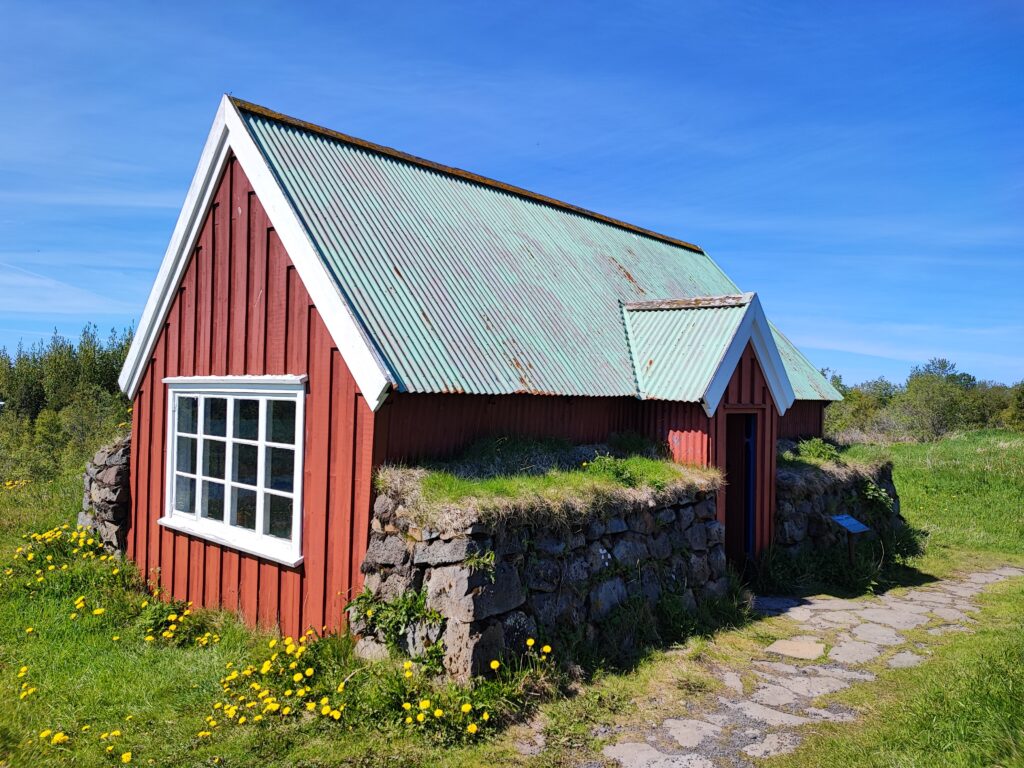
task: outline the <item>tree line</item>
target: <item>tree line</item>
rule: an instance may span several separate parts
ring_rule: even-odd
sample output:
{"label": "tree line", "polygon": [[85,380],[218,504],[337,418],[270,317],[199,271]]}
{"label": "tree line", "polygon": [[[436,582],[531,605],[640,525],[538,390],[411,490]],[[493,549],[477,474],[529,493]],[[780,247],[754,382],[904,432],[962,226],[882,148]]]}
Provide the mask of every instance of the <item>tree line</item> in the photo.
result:
{"label": "tree line", "polygon": [[75,342],[55,332],[48,341],[41,341],[29,347],[19,344],[13,355],[5,348],[0,348],[0,458],[0,479],[47,479],[65,470],[78,471],[96,448],[125,430],[130,422],[130,403],[119,391],[117,380],[132,338],[132,330],[112,331],[105,339],[100,336],[95,325],[89,324]]}
{"label": "tree line", "polygon": [[892,383],[883,377],[851,386],[845,384],[837,373],[825,371],[845,399],[827,406],[825,419],[826,433],[840,442],[915,441],[936,440],[951,432],[987,428],[1006,428],[1024,430],[1024,381],[1011,385],[979,380],[971,374],[959,371],[955,363],[943,358],[934,358],[924,365],[914,367],[903,384]]}

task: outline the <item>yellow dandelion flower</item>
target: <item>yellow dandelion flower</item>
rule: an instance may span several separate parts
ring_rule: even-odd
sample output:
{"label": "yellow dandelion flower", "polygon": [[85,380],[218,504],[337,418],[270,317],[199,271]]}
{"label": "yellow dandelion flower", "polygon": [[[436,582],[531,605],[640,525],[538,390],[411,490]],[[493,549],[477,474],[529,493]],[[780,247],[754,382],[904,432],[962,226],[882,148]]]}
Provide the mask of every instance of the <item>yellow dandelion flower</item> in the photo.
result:
{"label": "yellow dandelion flower", "polygon": [[140,608],[145,608],[149,605],[149,601],[147,600],[143,600],[140,605]]}
{"label": "yellow dandelion flower", "polygon": [[326,705],[323,705],[320,711],[322,716],[326,716],[330,715],[331,711],[331,707],[329,705],[325,704]]}
{"label": "yellow dandelion flower", "polygon": [[461,706],[461,710],[463,713],[467,713],[471,712],[472,708],[471,704],[467,703],[465,703]]}
{"label": "yellow dandelion flower", "polygon": [[306,668],[305,671],[305,676],[307,677],[311,677],[314,673],[314,669],[312,668]]}
{"label": "yellow dandelion flower", "polygon": [[417,714],[416,718],[417,722],[421,722],[420,723],[424,722],[425,718],[425,714],[421,712]]}
{"label": "yellow dandelion flower", "polygon": [[51,743],[53,745],[58,745],[69,741],[69,737],[65,733],[61,732],[58,732],[52,736]]}
{"label": "yellow dandelion flower", "polygon": [[325,696],[321,698],[319,703],[322,705],[330,703],[329,702],[329,697]]}
{"label": "yellow dandelion flower", "polygon": [[485,711],[485,712],[482,713],[481,718],[482,720],[487,721],[491,718],[490,717],[489,713]]}
{"label": "yellow dandelion flower", "polygon": [[403,668],[407,670],[412,668],[413,664],[412,662],[407,660],[403,664]]}
{"label": "yellow dandelion flower", "polygon": [[247,720],[247,716],[243,715],[238,718],[238,724],[244,724]]}
{"label": "yellow dandelion flower", "polygon": [[39,739],[44,739],[49,738],[52,733],[52,729],[45,729],[39,733]]}
{"label": "yellow dandelion flower", "polygon": [[103,608],[95,608],[92,612],[92,614],[97,616],[101,615],[105,613],[105,609]]}
{"label": "yellow dandelion flower", "polygon": [[411,710],[412,706],[410,702],[405,702],[402,704],[402,708],[407,711]]}
{"label": "yellow dandelion flower", "polygon": [[309,712],[310,711],[314,710],[316,706],[315,702],[310,701],[306,703],[306,708]]}
{"label": "yellow dandelion flower", "polygon": [[403,674],[405,678],[409,678],[413,677],[413,672],[410,670],[406,670]]}
{"label": "yellow dandelion flower", "polygon": [[293,709],[289,706],[285,706],[281,711],[282,715],[285,716],[289,715]]}
{"label": "yellow dandelion flower", "polygon": [[198,738],[205,738],[210,736],[212,732],[203,730],[198,732],[197,735]]}
{"label": "yellow dandelion flower", "polygon": [[337,687],[336,691],[339,692],[343,692],[345,688],[345,681],[341,681]]}
{"label": "yellow dandelion flower", "polygon": [[81,730],[84,732],[88,731],[91,729],[91,725],[87,724],[82,726]]}
{"label": "yellow dandelion flower", "polygon": [[112,752],[114,748],[113,745],[108,745],[106,748],[106,752],[110,753],[111,752]]}
{"label": "yellow dandelion flower", "polygon": [[492,660],[490,663],[490,668],[495,671],[498,670],[501,665],[499,661],[497,660]]}
{"label": "yellow dandelion flower", "polygon": [[300,682],[303,678],[303,674],[299,672],[297,672],[293,674],[292,678],[294,682]]}
{"label": "yellow dandelion flower", "polygon": [[532,648],[535,644],[535,639],[531,637],[532,638],[527,638],[526,643],[526,644],[528,648]]}
{"label": "yellow dandelion flower", "polygon": [[122,753],[120,759],[123,764],[127,764],[131,762],[132,758],[132,753],[129,751],[125,751],[127,752]]}
{"label": "yellow dandelion flower", "polygon": [[32,627],[26,627],[25,632],[26,634],[30,634],[34,632],[34,628]]}
{"label": "yellow dandelion flower", "polygon": [[18,673],[17,677],[23,677],[27,674],[29,667],[27,666],[21,666]]}
{"label": "yellow dandelion flower", "polygon": [[541,650],[542,650],[542,653],[546,654],[550,654],[552,650],[552,649],[550,645],[544,645]]}
{"label": "yellow dandelion flower", "polygon": [[441,718],[444,714],[443,710],[439,708],[438,708],[434,710],[433,714],[435,718]]}
{"label": "yellow dandelion flower", "polygon": [[431,703],[429,699],[424,699],[419,702],[419,709],[425,710],[430,708]]}
{"label": "yellow dandelion flower", "polygon": [[476,734],[478,730],[478,726],[474,723],[470,723],[467,727],[467,732],[471,734]]}
{"label": "yellow dandelion flower", "polygon": [[338,709],[335,709],[331,711],[330,716],[336,721],[340,719],[341,713]]}
{"label": "yellow dandelion flower", "polygon": [[411,724],[413,722],[413,718],[411,716],[407,716],[405,719],[405,723],[407,724]]}

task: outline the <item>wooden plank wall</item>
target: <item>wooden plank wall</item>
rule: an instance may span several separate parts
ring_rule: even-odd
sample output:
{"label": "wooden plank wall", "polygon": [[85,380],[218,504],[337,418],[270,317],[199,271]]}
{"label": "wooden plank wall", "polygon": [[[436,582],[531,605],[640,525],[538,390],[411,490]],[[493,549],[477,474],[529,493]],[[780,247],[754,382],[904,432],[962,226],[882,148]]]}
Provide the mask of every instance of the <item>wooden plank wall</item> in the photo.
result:
{"label": "wooden plank wall", "polygon": [[[224,172],[134,404],[132,474],[133,505],[127,552],[143,573],[176,598],[239,611],[247,621],[269,627],[278,624],[286,634],[340,626],[343,604],[363,584],[359,568],[368,541],[373,417],[241,168],[232,158]],[[286,567],[157,526],[164,507],[166,456],[166,376],[270,374],[308,374],[304,457],[303,562],[298,568]]]}
{"label": "wooden plank wall", "polygon": [[824,409],[828,403],[821,401],[803,401],[797,400],[780,419],[779,430],[779,437],[789,439],[798,439],[814,437],[824,437]]}
{"label": "wooden plank wall", "polygon": [[376,433],[378,461],[410,461],[423,458],[449,456],[463,449],[476,440],[490,436],[519,435],[534,437],[557,437],[581,443],[603,441],[612,433],[636,429],[635,422],[637,401],[627,398],[520,395],[485,396],[474,395],[392,393],[377,413]]}

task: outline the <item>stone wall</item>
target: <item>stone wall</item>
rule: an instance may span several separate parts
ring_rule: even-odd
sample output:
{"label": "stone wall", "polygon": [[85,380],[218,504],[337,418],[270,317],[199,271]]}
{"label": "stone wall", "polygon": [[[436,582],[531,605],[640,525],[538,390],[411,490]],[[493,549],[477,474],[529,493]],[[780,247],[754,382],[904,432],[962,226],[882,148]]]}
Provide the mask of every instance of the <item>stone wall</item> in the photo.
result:
{"label": "stone wall", "polygon": [[131,501],[129,479],[131,440],[129,435],[99,450],[87,464],[84,479],[84,492],[82,508],[78,518],[79,524],[94,531],[110,551],[124,554]]}
{"label": "stone wall", "polygon": [[[893,480],[891,462],[874,466],[853,466],[841,465],[822,467],[811,465],[799,467],[780,466],[777,473],[777,512],[774,543],[785,552],[795,554],[810,548],[824,548],[845,543],[845,533],[830,517],[840,514],[849,514],[871,528],[874,534],[890,532],[905,524],[900,512],[900,502]],[[866,496],[863,488],[869,481],[884,491],[892,501],[891,511]]]}
{"label": "stone wall", "polygon": [[[445,671],[459,681],[484,671],[491,660],[504,656],[506,649],[523,650],[527,636],[548,639],[574,629],[584,643],[600,643],[604,623],[626,600],[637,599],[653,607],[667,591],[678,595],[689,610],[695,611],[699,602],[724,596],[728,590],[723,526],[716,521],[713,493],[697,492],[669,506],[630,505],[606,511],[583,526],[561,530],[539,530],[525,525],[472,523],[459,531],[446,533],[423,529],[402,520],[397,500],[381,494],[374,507],[371,541],[362,567],[367,590],[380,600],[391,601],[410,591],[424,591],[427,610],[439,613],[443,621],[433,627],[422,621],[406,630],[402,650],[415,658],[436,642],[443,642]],[[363,636],[356,650],[367,657],[384,654],[383,638],[374,632],[364,616],[351,615],[352,629]]]}

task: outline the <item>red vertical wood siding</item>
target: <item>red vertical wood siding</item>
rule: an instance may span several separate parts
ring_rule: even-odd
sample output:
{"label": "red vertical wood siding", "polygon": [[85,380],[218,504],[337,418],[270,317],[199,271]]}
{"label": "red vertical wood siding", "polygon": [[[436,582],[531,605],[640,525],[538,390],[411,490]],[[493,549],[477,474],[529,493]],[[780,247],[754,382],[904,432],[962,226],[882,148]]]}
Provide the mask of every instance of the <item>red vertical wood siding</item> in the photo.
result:
{"label": "red vertical wood siding", "polygon": [[499,396],[400,393],[390,395],[377,413],[375,429],[377,461],[409,461],[430,457],[445,457],[457,452],[476,440],[490,436],[517,435],[532,437],[558,437],[577,442],[593,442],[605,440],[610,433],[633,430],[638,401],[628,398],[540,396],[534,395],[505,395]]}
{"label": "red vertical wood siding", "polygon": [[780,419],[779,428],[779,434],[780,438],[795,439],[824,436],[824,410],[827,403],[820,401],[801,401],[797,400]]}
{"label": "red vertical wood siding", "polygon": [[[132,519],[127,550],[145,576],[156,579],[173,596],[203,606],[238,610],[250,624],[277,625],[287,634],[297,634],[309,627],[333,629],[342,624],[342,606],[362,585],[359,569],[368,539],[374,418],[242,170],[232,158],[224,172],[134,403],[132,474]],[[303,564],[291,569],[157,525],[164,512],[167,414],[165,375],[255,375],[285,373],[307,375],[303,505]]]}

